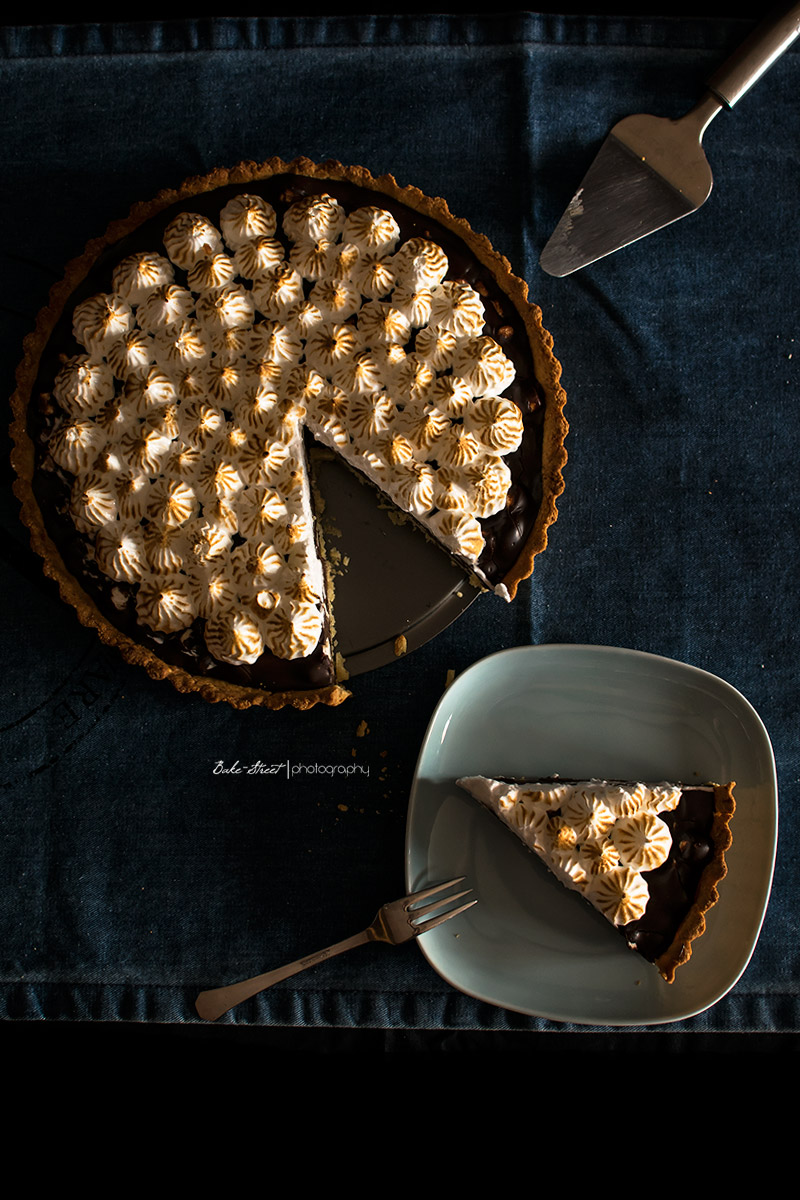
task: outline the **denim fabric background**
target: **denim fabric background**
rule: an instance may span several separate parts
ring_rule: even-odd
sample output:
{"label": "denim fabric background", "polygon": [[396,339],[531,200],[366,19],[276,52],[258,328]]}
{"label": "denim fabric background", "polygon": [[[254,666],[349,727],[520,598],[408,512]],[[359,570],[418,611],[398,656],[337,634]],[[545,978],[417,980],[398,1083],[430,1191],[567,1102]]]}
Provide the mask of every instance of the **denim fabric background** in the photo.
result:
{"label": "denim fabric background", "polygon": [[[335,710],[240,713],[181,695],[127,665],[76,622],[30,552],[7,472],[3,494],[3,707],[0,815],[0,1004],[7,1019],[189,1022],[197,988],[293,958],[361,928],[382,901],[402,892],[405,811],[416,754],[447,675],[498,649],[534,641],[620,645],[677,658],[721,675],[751,700],[772,735],[781,783],[782,825],[777,872],[766,924],[750,967],[727,998],[680,1030],[792,1030],[798,1027],[797,733],[798,691],[797,504],[800,439],[795,338],[798,332],[797,196],[800,191],[800,52],[791,51],[731,114],[720,114],[705,137],[716,189],[698,214],[568,279],[553,280],[538,269],[538,254],[612,122],[635,111],[678,117],[694,103],[703,78],[748,31],[749,22],[513,15],[251,19],[0,29],[2,297],[2,386],[10,396],[22,340],[65,263],[134,202],[217,166],[275,155],[357,163],[447,198],[451,210],[488,236],[529,282],[562,361],[571,427],[566,491],[548,549],[514,607],[485,596],[433,643],[389,668],[354,681],[352,700]],[[412,944],[390,953],[376,946],[325,964],[225,1019],[274,1025],[555,1030],[559,1027],[477,1003],[442,983]],[[216,761],[352,762],[354,753],[370,777],[351,781],[217,776]]]}

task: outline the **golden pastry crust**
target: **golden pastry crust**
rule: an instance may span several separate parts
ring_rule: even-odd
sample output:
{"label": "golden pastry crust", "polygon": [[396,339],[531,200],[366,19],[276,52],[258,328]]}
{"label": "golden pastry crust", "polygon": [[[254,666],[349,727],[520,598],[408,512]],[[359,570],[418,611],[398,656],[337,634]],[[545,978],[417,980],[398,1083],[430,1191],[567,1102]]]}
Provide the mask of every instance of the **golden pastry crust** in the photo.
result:
{"label": "golden pastry crust", "polygon": [[118,630],[103,614],[68,569],[47,528],[34,493],[35,451],[29,431],[29,410],[42,356],[61,316],[100,255],[171,206],[230,185],[242,186],[276,176],[289,175],[348,183],[381,196],[392,197],[413,211],[426,215],[457,235],[494,279],[525,326],[538,384],[544,397],[542,483],[542,502],[527,541],[502,582],[512,599],[520,582],[532,573],[535,556],[547,545],[547,532],[557,515],[556,503],[564,488],[562,472],[567,456],[563,445],[568,427],[563,413],[566,397],[560,382],[561,367],[553,352],[552,337],[543,329],[540,308],[528,302],[528,285],[512,273],[509,262],[463,220],[452,215],[443,199],[426,197],[418,188],[399,185],[391,174],[374,177],[364,168],[331,161],[317,164],[303,157],[289,162],[274,157],[264,163],[246,162],[186,180],[179,188],[162,191],[150,201],[135,203],[126,218],[111,223],[102,237],[89,241],[84,252],[68,264],[63,279],[52,288],[47,303],[38,315],[35,328],[25,339],[12,402],[12,463],[16,477],[14,486],[34,549],[43,559],[45,572],[57,581],[63,599],[74,607],[82,624],[96,629],[102,640],[118,648],[126,660],[145,669],[154,679],[167,679],[180,692],[194,692],[210,701],[223,700],[239,708],[262,705],[275,710],[287,704],[305,710],[318,703],[337,705],[350,694],[339,684],[299,691],[269,691],[196,674],[161,660],[155,653]]}

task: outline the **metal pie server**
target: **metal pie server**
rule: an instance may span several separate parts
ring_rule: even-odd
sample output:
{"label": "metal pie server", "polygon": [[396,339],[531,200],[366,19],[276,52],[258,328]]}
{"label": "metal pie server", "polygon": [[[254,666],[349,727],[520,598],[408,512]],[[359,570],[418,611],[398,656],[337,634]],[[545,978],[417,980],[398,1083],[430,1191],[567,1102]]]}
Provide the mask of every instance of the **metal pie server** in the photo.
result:
{"label": "metal pie server", "polygon": [[686,116],[676,120],[645,115],[630,116],[614,126],[540,256],[540,267],[553,276],[563,277],[697,210],[709,196],[714,181],[702,147],[702,137],[710,122],[724,108],[731,108],[800,35],[800,3],[795,3],[789,10],[765,20],[709,80],[701,100]]}

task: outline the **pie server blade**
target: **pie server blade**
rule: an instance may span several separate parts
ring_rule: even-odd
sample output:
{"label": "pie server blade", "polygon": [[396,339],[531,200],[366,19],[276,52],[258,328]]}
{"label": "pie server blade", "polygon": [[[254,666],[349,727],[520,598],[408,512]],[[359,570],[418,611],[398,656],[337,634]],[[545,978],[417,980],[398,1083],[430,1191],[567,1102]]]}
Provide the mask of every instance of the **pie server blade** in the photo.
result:
{"label": "pie server blade", "polygon": [[629,117],[615,124],[541,254],[540,266],[552,276],[565,276],[697,210],[709,196],[714,181],[701,143],[706,127],[723,107],[730,109],[800,35],[800,2],[763,22],[711,78],[698,105],[677,121],[643,114]]}

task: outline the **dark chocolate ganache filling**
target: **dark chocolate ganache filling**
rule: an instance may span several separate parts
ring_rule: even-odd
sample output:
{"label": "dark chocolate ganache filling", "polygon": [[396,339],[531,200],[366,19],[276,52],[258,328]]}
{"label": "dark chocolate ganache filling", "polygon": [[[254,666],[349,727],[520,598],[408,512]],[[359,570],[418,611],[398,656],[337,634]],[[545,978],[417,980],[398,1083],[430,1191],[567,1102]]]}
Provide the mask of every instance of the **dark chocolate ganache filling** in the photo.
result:
{"label": "dark chocolate ganache filling", "polygon": [[675,810],[661,814],[660,818],[669,827],[672,834],[672,846],[667,859],[659,868],[642,874],[649,887],[650,899],[642,917],[621,928],[627,941],[648,960],[653,961],[666,951],[696,898],[702,873],[715,854],[712,833],[715,811],[714,791],[710,788],[686,788]]}
{"label": "dark chocolate ganache filling", "polygon": [[[348,211],[371,204],[390,211],[399,225],[401,241],[420,236],[441,245],[450,264],[446,279],[465,281],[482,296],[485,313],[484,333],[494,338],[515,366],[516,378],[503,394],[515,402],[523,416],[524,436],[519,449],[506,457],[512,482],[506,506],[500,513],[481,522],[485,545],[477,566],[493,586],[514,566],[534,527],[542,499],[543,392],[536,378],[526,324],[492,275],[457,234],[426,215],[410,209],[391,196],[344,181],[283,174],[248,180],[193,195],[149,218],[116,243],[103,249],[67,302],[42,354],[29,408],[29,433],[35,449],[34,493],[48,532],[69,571],[81,584],[109,623],[136,642],[151,649],[161,660],[196,675],[214,677],[244,686],[272,691],[318,689],[335,682],[327,625],[314,653],[302,659],[281,659],[266,650],[255,663],[234,665],[215,660],[206,648],[201,617],[180,633],[156,634],[136,619],[135,584],[116,583],[94,564],[90,539],[77,530],[68,512],[72,477],[54,463],[47,450],[48,438],[60,414],[51,394],[54,380],[64,359],[82,351],[72,336],[72,312],[83,299],[110,290],[113,267],[125,258],[142,250],[164,254],[162,234],[171,221],[182,211],[197,212],[218,225],[220,212],[229,200],[244,193],[260,195],[274,207],[277,217],[276,238],[291,248],[282,231],[282,219],[289,205],[307,196],[328,193]],[[186,286],[186,274],[175,266],[175,282]],[[650,937],[649,931],[641,930],[642,941]]]}

